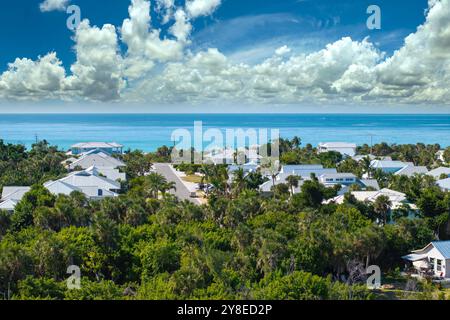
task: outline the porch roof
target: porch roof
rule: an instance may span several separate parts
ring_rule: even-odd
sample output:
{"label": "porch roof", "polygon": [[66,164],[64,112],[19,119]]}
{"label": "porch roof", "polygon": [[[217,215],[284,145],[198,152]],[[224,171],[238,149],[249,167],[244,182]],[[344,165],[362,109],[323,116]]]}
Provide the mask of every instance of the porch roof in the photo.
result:
{"label": "porch roof", "polygon": [[421,260],[427,259],[427,255],[425,254],[419,254],[413,253],[402,257],[402,259],[407,260],[413,262]]}

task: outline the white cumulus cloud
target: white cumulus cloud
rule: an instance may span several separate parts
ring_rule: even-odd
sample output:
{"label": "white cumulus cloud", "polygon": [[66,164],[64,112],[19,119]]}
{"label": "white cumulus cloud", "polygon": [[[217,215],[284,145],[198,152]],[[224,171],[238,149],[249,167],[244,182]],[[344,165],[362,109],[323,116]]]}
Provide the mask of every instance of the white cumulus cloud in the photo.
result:
{"label": "white cumulus cloud", "polygon": [[196,18],[200,16],[207,16],[212,14],[221,4],[221,0],[188,0],[186,4],[186,7],[187,11],[192,18]]}
{"label": "white cumulus cloud", "polygon": [[67,7],[70,0],[46,0],[40,4],[40,9],[42,12],[57,11],[64,11]]}
{"label": "white cumulus cloud", "polygon": [[[8,69],[0,75],[0,95],[1,99],[34,100],[54,99],[71,100],[138,102],[161,104],[224,102],[238,102],[284,104],[340,104],[382,103],[387,104],[450,104],[450,0],[430,0],[425,22],[406,38],[402,47],[389,56],[379,50],[368,38],[360,41],[345,37],[327,45],[322,49],[307,54],[293,51],[287,44],[277,49],[271,58],[259,63],[236,63],[217,48],[211,48],[200,51],[190,48],[194,19],[211,14],[221,5],[221,0],[187,0],[183,6],[172,0],[131,0],[128,18],[118,27],[108,24],[101,27],[91,26],[88,20],[83,21],[74,35],[76,60],[67,73],[54,51],[35,60],[25,58],[16,60],[8,65]],[[152,23],[152,9],[163,19],[164,32]]]}

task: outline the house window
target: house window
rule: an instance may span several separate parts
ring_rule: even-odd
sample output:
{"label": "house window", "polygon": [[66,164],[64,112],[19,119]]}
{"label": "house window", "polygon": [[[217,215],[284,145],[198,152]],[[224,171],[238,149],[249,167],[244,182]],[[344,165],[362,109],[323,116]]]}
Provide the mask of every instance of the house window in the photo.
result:
{"label": "house window", "polygon": [[437,263],[437,271],[442,271],[442,260],[439,260],[438,258]]}
{"label": "house window", "polygon": [[435,268],[435,259],[434,258],[430,258],[430,265],[432,270],[436,269]]}
{"label": "house window", "polygon": [[103,190],[102,189],[98,189],[98,196],[103,196]]}

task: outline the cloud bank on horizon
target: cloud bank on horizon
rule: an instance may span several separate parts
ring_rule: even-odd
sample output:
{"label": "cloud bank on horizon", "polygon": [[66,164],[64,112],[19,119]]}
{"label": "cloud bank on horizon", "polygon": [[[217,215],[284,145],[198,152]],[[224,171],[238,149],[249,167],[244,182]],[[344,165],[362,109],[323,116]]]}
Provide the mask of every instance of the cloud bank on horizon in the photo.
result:
{"label": "cloud bank on horizon", "polygon": [[[26,58],[18,58],[8,65],[8,69],[0,75],[0,100],[51,101],[90,101],[157,104],[202,104],[214,101],[226,103],[275,104],[369,104],[373,103],[398,104],[450,104],[450,0],[429,0],[425,22],[406,38],[402,47],[389,56],[378,48],[369,38],[359,41],[344,37],[315,52],[309,53],[294,53],[287,43],[274,52],[272,57],[256,64],[236,63],[217,48],[209,48],[193,54],[190,49],[194,21],[211,15],[221,6],[221,0],[186,0],[183,6],[177,6],[174,0],[131,0],[127,17],[120,26],[106,24],[100,27],[92,25],[88,19],[83,19],[73,36],[76,59],[68,73],[55,51],[33,60]],[[65,10],[71,0],[46,0],[40,4],[41,11]],[[153,26],[151,9],[160,15],[168,34],[163,36],[161,30]]]}

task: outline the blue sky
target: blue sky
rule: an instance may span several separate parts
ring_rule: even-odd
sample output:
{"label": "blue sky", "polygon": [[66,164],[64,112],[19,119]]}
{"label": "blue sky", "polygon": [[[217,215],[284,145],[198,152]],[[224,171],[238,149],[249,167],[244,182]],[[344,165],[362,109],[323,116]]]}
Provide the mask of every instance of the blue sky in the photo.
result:
{"label": "blue sky", "polygon": [[[3,3],[0,12],[0,107],[4,112],[5,106],[31,104],[52,106],[61,102],[93,105],[108,104],[151,106],[170,105],[178,108],[185,105],[191,108],[212,104],[219,107],[224,100],[229,104],[243,103],[254,106],[281,105],[293,108],[314,104],[344,106],[364,101],[386,105],[445,105],[445,100],[412,98],[412,92],[407,92],[406,83],[391,79],[386,80],[389,67],[382,65],[400,49],[413,50],[405,46],[405,37],[417,32],[418,26],[425,24],[428,0],[378,0],[282,0],[186,0],[190,1],[217,1],[217,5],[210,12],[196,16],[190,12],[185,0],[175,0],[172,10],[171,22],[165,24],[160,21],[165,12],[155,12],[156,0],[150,1],[151,24],[147,26],[149,31],[161,29],[160,38],[164,40],[177,38],[169,26],[176,21],[173,13],[179,8],[187,17],[182,27],[189,27],[184,36],[187,40],[176,39],[173,44],[181,47],[169,58],[156,57],[152,47],[160,44],[147,39],[150,32],[124,40],[121,27],[129,16],[130,0],[73,0],[66,4],[78,5],[81,9],[81,18],[90,20],[79,33],[79,40],[75,39],[75,33],[66,28],[67,13],[59,10],[42,12],[39,5],[45,0],[16,0]],[[92,44],[110,31],[118,53],[104,57],[121,65],[119,79],[115,76],[119,71],[103,65],[102,76],[108,74],[107,80],[100,80],[98,74],[81,81],[81,70],[100,69],[98,54]],[[272,71],[287,67],[289,58],[292,65],[286,70],[298,78],[296,72],[309,72],[301,65],[316,59],[326,75],[333,79],[326,85],[321,77],[310,83],[304,79],[285,78],[278,88],[271,84],[279,81]],[[239,77],[256,85],[237,95],[224,97],[220,89],[211,87],[207,93],[193,87],[193,73],[198,74],[202,81],[209,77],[215,81],[223,81],[222,87],[230,86],[230,93]],[[17,59],[26,59],[33,69],[45,70],[36,73],[41,77],[55,71],[45,86],[17,88],[24,81],[34,81],[27,78],[26,66],[7,67]],[[334,44],[340,55],[353,55],[346,68],[340,70],[324,68],[328,53],[319,53]],[[366,27],[367,7],[375,3],[382,9],[382,30],[370,30]],[[361,77],[361,72],[376,74],[376,79],[364,89],[349,83],[352,72]],[[178,67],[186,74],[183,83],[175,83],[170,69]],[[98,86],[99,93],[94,94],[79,84],[91,80],[94,89]],[[405,53],[396,58],[412,67],[409,55]],[[54,52],[56,56],[43,63],[37,59]],[[418,33],[416,38],[428,45],[431,40]],[[144,62],[152,64],[135,74],[135,69],[141,67]],[[429,0],[440,2],[446,11],[449,0]],[[80,60],[82,56],[96,56],[87,63]],[[128,48],[133,41],[143,41],[132,50]],[[229,76],[241,64],[246,64],[233,77]],[[444,79],[433,79],[433,90]],[[211,60],[217,68],[212,71],[206,67]],[[114,25],[114,30],[101,29],[106,24]],[[415,79],[409,86],[423,84],[421,80]],[[256,78],[249,78],[262,69],[266,70]],[[137,19],[131,22],[135,28],[142,21]],[[140,0],[134,6],[143,5],[148,1]],[[285,94],[277,96],[277,91],[286,90]],[[275,54],[276,50],[283,47],[282,54]],[[435,91],[446,98],[447,92]],[[65,75],[57,67],[58,63],[64,69]],[[151,82],[158,77],[160,85]],[[433,64],[431,72],[440,68]],[[365,53],[368,59],[358,60]],[[111,80],[112,74],[115,82],[102,84]],[[428,95],[430,87],[422,89]],[[112,49],[109,41],[105,50]],[[70,69],[78,65],[76,73]],[[316,98],[310,98],[311,93],[317,94]],[[205,88],[205,82],[201,82],[200,88]],[[273,69],[266,72],[267,64]],[[396,91],[387,93],[394,86]],[[150,46],[151,52],[143,52]],[[333,64],[341,63],[334,58]],[[154,89],[158,94],[149,94]],[[401,72],[420,74],[403,70]]]}
{"label": "blue sky", "polygon": [[[194,47],[204,48],[210,46],[217,47],[224,52],[231,53],[262,43],[273,41],[274,45],[284,43],[286,38],[293,44],[301,44],[305,38],[313,37],[316,41],[315,45],[304,50],[316,50],[332,40],[336,40],[345,35],[351,35],[360,41],[368,35],[380,43],[380,48],[389,52],[400,47],[406,35],[414,31],[424,20],[424,11],[427,7],[427,0],[398,0],[394,1],[352,0],[263,0],[224,0],[222,5],[212,16],[195,23],[193,37]],[[0,71],[6,70],[8,63],[13,62],[16,57],[34,58],[52,51],[56,51],[61,60],[68,66],[76,60],[73,50],[72,32],[65,27],[68,14],[58,11],[42,13],[38,7],[42,0],[15,0],[4,3],[0,15],[0,37],[2,44],[0,59]],[[101,26],[107,22],[119,26],[128,15],[129,0],[76,0],[71,3],[81,6],[82,18],[88,18],[92,24]],[[366,8],[371,4],[379,4],[383,9],[382,14],[383,30],[368,30],[365,26],[367,17]],[[339,22],[335,22],[334,18],[339,18]]]}

